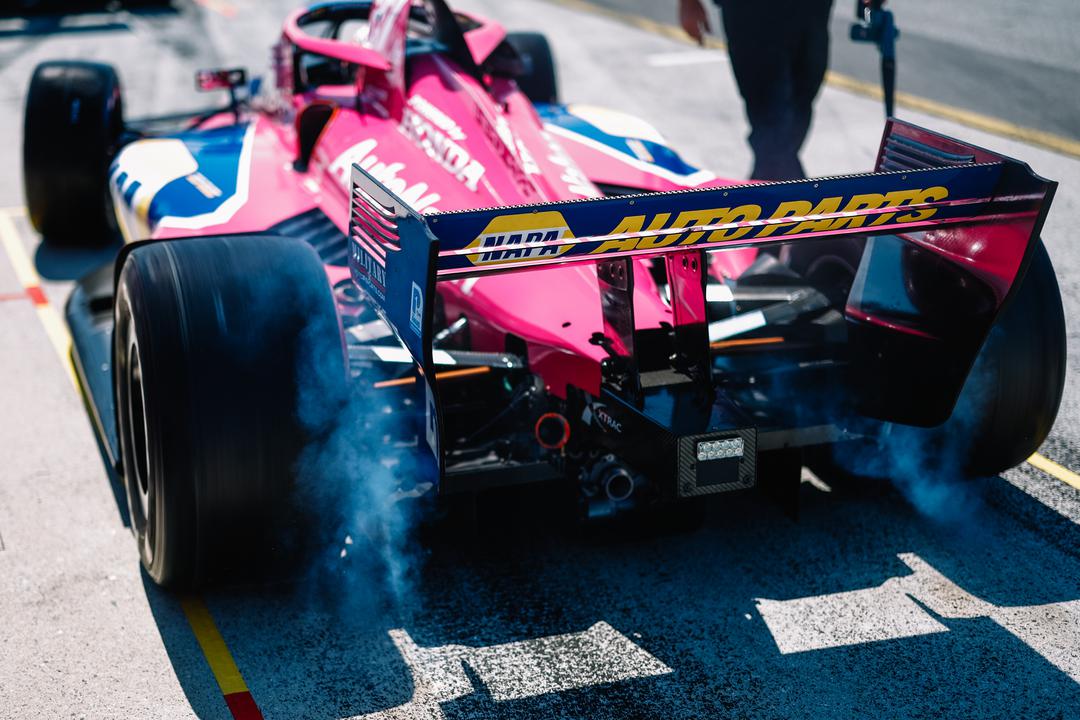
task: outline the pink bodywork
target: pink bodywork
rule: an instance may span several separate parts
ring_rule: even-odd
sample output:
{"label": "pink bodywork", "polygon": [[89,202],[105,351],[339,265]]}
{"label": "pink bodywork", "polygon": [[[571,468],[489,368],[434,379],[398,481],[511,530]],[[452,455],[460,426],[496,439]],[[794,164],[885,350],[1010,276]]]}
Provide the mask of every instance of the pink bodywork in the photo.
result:
{"label": "pink bodywork", "polygon": [[[305,11],[298,11],[285,22],[285,39],[297,47],[342,58],[362,66],[356,86],[326,86],[293,96],[286,112],[255,112],[248,118],[255,126],[247,201],[225,223],[200,229],[200,235],[260,231],[313,208],[320,208],[344,234],[348,230],[350,168],[355,161],[420,212],[429,213],[601,196],[595,182],[613,182],[647,191],[681,190],[689,187],[599,152],[549,133],[530,102],[509,79],[487,78],[487,88],[440,55],[422,55],[411,59],[408,88],[403,79],[406,0],[375,1],[368,44],[360,45],[307,36],[296,21]],[[564,396],[567,385],[595,389],[599,384],[599,363],[607,354],[588,340],[602,329],[601,306],[595,266],[583,264],[439,283],[447,318],[468,317],[472,348],[504,352],[509,333],[526,340],[529,364],[554,394]],[[292,167],[298,149],[294,118],[308,103],[331,102],[337,110],[321,135],[307,171],[299,172]],[[643,259],[635,262],[635,312],[637,328],[657,328],[672,317]],[[499,23],[471,16],[477,26],[465,34],[468,47],[479,65],[506,35]],[[755,249],[713,252],[713,273],[734,278],[754,259]],[[158,227],[154,237],[190,236],[192,230]],[[223,113],[200,127],[234,123],[232,115]],[[347,269],[327,266],[333,283],[348,275]],[[732,184],[715,178],[702,185]]]}

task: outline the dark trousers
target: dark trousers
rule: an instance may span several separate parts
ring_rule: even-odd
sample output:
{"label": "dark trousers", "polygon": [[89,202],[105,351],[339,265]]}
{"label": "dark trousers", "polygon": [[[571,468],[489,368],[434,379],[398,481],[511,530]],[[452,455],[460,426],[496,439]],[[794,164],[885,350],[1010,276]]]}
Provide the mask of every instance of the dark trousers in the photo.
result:
{"label": "dark trousers", "polygon": [[827,70],[829,45],[828,28],[832,0],[721,0],[720,5],[730,58],[736,81],[745,103],[746,114],[751,128],[749,142],[755,157],[752,179],[777,180],[797,179],[805,177],[798,155],[810,127],[813,103]]}

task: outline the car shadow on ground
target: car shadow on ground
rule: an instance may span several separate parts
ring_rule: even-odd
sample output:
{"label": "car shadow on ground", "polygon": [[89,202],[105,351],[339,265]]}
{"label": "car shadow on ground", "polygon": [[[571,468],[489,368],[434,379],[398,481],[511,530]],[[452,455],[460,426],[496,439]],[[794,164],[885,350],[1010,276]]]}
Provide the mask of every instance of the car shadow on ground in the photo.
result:
{"label": "car shadow on ground", "polygon": [[[480,530],[471,534],[450,523],[425,532],[425,550],[409,553],[409,580],[390,593],[373,563],[313,564],[270,582],[227,585],[203,595],[256,701],[266,718],[429,717],[804,717],[935,716],[944,710],[966,717],[1068,717],[1080,704],[1076,662],[1055,654],[1046,639],[1062,629],[1045,618],[1080,610],[1080,538],[1074,525],[998,477],[981,482],[973,494],[975,507],[933,521],[918,515],[887,482],[825,477],[829,491],[802,485],[800,519],[794,522],[773,503],[756,493],[713,497],[703,527],[689,532],[581,532],[558,518],[553,496],[523,489],[480,513]],[[229,717],[175,597],[147,583],[147,596],[179,680],[199,718]],[[1044,543],[1043,529],[1073,541],[1068,547]]]}

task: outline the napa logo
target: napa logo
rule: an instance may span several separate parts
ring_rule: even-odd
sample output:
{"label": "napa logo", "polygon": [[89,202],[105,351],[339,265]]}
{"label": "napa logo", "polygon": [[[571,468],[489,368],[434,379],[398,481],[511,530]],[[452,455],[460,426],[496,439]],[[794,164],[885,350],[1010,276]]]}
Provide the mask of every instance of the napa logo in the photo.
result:
{"label": "napa logo", "polygon": [[490,265],[539,260],[546,257],[555,258],[569,250],[571,245],[544,245],[558,240],[573,239],[574,236],[562,214],[556,211],[534,213],[505,215],[493,218],[479,235],[466,248],[483,250],[483,252],[467,255],[469,261],[476,265]]}

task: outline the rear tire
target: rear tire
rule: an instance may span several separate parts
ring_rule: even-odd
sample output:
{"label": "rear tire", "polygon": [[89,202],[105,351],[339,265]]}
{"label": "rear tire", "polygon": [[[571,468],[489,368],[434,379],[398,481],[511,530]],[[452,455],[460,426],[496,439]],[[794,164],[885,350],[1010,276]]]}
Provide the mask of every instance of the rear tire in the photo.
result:
{"label": "rear tire", "polygon": [[23,163],[24,188],[29,218],[37,231],[50,243],[85,246],[99,246],[112,240],[113,221],[108,193],[108,167],[117,150],[123,128],[122,100],[119,80],[113,66],[89,62],[59,61],[38,64],[30,81],[24,118]]}
{"label": "rear tire", "polygon": [[189,588],[218,573],[246,567],[254,549],[279,546],[296,464],[312,429],[302,419],[304,398],[332,405],[345,388],[343,345],[333,299],[322,263],[313,249],[298,241],[272,236],[230,236],[188,239],[139,245],[124,259],[116,292],[114,346],[114,384],[123,468],[133,528],[144,568],[156,584]]}
{"label": "rear tire", "polygon": [[1045,247],[1039,241],[1027,271],[1008,306],[997,317],[967,379],[949,419],[938,427],[924,428],[902,425],[893,426],[889,437],[871,441],[853,441],[809,450],[807,463],[821,478],[888,477],[895,481],[969,479],[993,476],[1020,464],[1038,450],[1053,426],[1063,393],[1066,369],[1066,333],[1062,303],[1056,276]]}
{"label": "rear tire", "polygon": [[557,104],[559,93],[553,53],[545,36],[539,33],[523,32],[507,33],[506,40],[522,58],[525,68],[525,72],[515,78],[518,88],[534,103]]}
{"label": "rear tire", "polygon": [[1028,270],[1010,304],[1000,313],[965,385],[952,416],[940,429],[941,433],[967,432],[972,439],[965,468],[975,476],[995,475],[1021,463],[1039,448],[1051,430],[1062,398],[1066,371],[1066,332],[1062,302],[1055,272],[1042,241],[1035,248]]}

